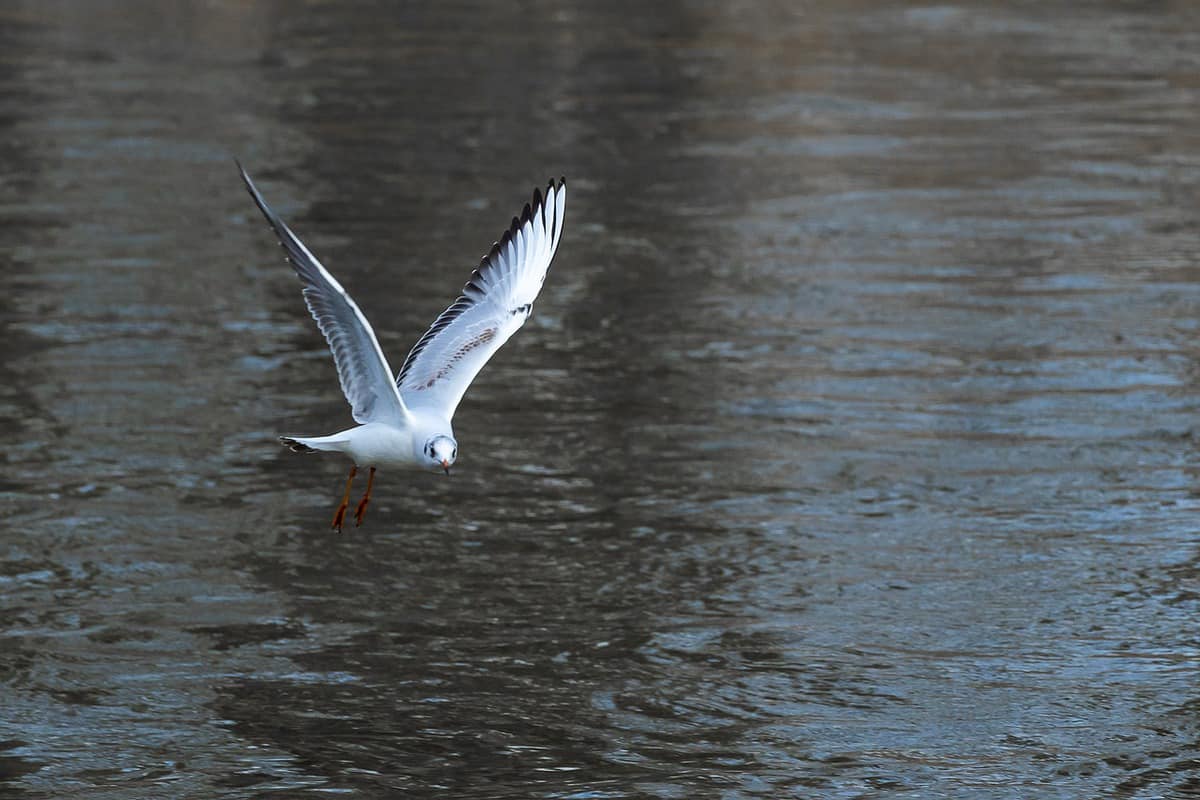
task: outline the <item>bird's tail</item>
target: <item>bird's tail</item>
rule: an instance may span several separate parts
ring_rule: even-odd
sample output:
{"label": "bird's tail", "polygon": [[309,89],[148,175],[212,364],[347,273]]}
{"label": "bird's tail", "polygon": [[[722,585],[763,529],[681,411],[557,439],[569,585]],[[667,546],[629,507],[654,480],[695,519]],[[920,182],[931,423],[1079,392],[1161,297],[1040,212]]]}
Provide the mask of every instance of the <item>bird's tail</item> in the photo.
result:
{"label": "bird's tail", "polygon": [[294,452],[305,453],[311,453],[321,451],[341,451],[341,441],[330,437],[317,437],[305,438],[280,436],[279,442]]}

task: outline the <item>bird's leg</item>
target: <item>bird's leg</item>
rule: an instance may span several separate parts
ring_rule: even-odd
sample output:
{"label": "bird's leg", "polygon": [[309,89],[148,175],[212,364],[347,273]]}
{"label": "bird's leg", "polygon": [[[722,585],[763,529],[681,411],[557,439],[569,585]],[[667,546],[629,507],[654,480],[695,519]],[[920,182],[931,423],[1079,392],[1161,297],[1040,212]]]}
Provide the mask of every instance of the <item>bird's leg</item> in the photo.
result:
{"label": "bird's leg", "polygon": [[331,527],[340,533],[343,525],[345,514],[348,508],[349,499],[353,481],[357,473],[357,465],[351,467],[347,481],[345,491],[341,502],[334,516]]}
{"label": "bird's leg", "polygon": [[368,482],[366,490],[357,508],[355,516],[356,520],[356,527],[361,526],[370,497],[376,468],[372,466],[369,471]]}

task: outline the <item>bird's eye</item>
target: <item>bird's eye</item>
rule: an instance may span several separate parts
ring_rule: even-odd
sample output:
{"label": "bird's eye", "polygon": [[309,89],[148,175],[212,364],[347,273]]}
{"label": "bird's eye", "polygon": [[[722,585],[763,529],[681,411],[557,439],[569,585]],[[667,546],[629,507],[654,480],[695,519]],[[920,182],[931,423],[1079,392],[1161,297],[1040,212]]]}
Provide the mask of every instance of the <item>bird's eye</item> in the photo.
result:
{"label": "bird's eye", "polygon": [[457,452],[457,448],[455,447],[452,452],[452,458],[456,458]]}

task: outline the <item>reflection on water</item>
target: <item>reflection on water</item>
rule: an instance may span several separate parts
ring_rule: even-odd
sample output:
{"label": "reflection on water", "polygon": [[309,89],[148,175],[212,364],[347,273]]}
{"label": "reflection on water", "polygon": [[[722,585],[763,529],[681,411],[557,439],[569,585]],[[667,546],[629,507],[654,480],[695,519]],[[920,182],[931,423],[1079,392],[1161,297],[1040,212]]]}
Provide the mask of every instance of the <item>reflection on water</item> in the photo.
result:
{"label": "reflection on water", "polygon": [[[27,3],[0,12],[0,327],[0,409],[8,436],[0,479],[7,524],[0,553],[0,795],[19,797],[303,796],[318,793],[474,797],[1091,796],[1150,797],[1200,793],[1194,621],[1200,589],[1196,544],[1196,187],[1200,182],[1199,19],[1189,5],[1100,3],[1077,8],[816,3],[536,4],[528,7],[135,3],[122,10]],[[535,316],[478,380],[455,423],[463,451],[455,477],[382,473],[367,528],[336,538],[324,528],[344,466],[278,449],[275,433],[331,431],[348,420],[327,352],[230,162],[234,154],[365,307],[394,362],[443,306],[531,187],[561,172],[573,186],[567,234]]]}

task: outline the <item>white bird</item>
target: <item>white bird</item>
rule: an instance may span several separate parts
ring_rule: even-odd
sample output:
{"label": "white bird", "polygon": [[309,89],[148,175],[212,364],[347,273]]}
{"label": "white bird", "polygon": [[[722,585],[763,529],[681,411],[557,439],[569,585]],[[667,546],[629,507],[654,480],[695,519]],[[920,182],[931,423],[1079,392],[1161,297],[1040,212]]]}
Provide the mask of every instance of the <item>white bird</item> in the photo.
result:
{"label": "white bird", "polygon": [[539,190],[474,271],[459,296],[435,321],[409,352],[395,378],[367,319],[345,289],[269,207],[240,163],[238,167],[251,196],[273,229],[303,285],[304,300],[333,353],[341,387],[358,425],[333,435],[314,437],[279,437],[282,443],[297,452],[327,451],[344,453],[353,460],[343,497],[331,526],[341,532],[355,475],[359,467],[369,467],[368,486],[355,512],[356,524],[362,524],[377,467],[441,469],[448,475],[458,453],[450,420],[468,387],[487,361],[527,321],[560,241],[565,206],[565,180],[550,181],[544,195]]}

